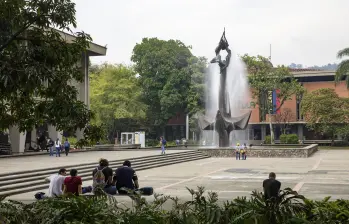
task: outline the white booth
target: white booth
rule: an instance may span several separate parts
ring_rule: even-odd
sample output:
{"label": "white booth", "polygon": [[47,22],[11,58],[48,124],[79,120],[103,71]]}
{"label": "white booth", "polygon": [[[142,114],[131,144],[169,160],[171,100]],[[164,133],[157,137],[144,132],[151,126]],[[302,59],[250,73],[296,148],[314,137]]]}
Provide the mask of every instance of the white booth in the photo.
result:
{"label": "white booth", "polygon": [[135,144],[135,133],[131,132],[122,132],[121,135],[121,145],[126,145]]}
{"label": "white booth", "polygon": [[141,131],[137,132],[134,132],[136,133],[130,132],[122,132],[121,135],[121,140],[120,144],[123,145],[127,145],[138,144],[136,145],[140,144],[141,148],[145,148],[145,132]]}
{"label": "white booth", "polygon": [[135,132],[135,144],[140,144],[141,146],[141,148],[145,148],[145,132],[139,131],[141,132]]}

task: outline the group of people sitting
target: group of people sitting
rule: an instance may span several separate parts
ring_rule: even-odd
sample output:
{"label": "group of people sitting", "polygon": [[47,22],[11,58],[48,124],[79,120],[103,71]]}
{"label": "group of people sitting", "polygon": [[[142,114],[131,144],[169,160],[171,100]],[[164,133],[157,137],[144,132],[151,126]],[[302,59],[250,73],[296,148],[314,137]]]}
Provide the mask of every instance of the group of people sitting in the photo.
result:
{"label": "group of people sitting", "polygon": [[[59,170],[58,174],[54,174],[44,180],[50,182],[48,193],[47,197],[57,197],[64,195],[72,194],[76,196],[91,192],[96,193],[98,188],[99,189],[110,195],[114,195],[118,194],[125,195],[139,194],[144,195],[153,195],[153,187],[139,188],[138,178],[133,168],[131,168],[131,161],[126,160],[121,167],[117,168],[113,175],[113,170],[109,167],[109,163],[107,159],[100,159],[98,166],[92,171],[93,186],[82,187],[82,179],[78,176],[78,172],[75,168],[70,170],[70,176],[67,176],[67,170],[63,168]],[[43,192],[38,192],[34,198],[41,199],[46,197]]]}
{"label": "group of people sitting", "polygon": [[246,160],[247,156],[246,153],[247,155],[247,146],[245,142],[244,144],[240,146],[240,143],[237,143],[235,148],[236,160],[238,160],[243,159],[241,160]]}

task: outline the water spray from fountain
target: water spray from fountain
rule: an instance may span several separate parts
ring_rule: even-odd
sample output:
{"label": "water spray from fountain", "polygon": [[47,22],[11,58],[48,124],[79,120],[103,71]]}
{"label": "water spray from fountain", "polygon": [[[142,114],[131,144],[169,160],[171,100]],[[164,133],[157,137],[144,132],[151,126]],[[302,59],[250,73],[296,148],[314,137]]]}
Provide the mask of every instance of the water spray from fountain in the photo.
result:
{"label": "water spray from fountain", "polygon": [[[203,131],[203,137],[209,145],[218,145],[221,147],[228,147],[232,142],[228,140],[230,136],[234,136],[231,141],[238,141],[240,137],[244,141],[246,138],[246,130],[251,113],[251,111],[244,110],[246,103],[248,106],[249,94],[249,90],[248,86],[245,66],[238,56],[231,51],[224,31],[219,43],[215,51],[216,57],[212,59],[206,75],[206,83],[207,87],[206,98],[206,111],[204,116],[199,117],[199,125]],[[227,56],[222,60],[220,53],[222,51],[227,51]],[[220,141],[213,141],[217,139]]]}

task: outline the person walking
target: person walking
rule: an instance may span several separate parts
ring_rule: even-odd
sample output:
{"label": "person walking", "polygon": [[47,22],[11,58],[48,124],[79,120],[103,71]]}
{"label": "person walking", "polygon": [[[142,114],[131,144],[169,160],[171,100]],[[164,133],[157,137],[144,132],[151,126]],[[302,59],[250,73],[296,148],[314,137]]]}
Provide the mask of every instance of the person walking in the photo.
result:
{"label": "person walking", "polygon": [[68,156],[70,148],[70,141],[69,143],[68,139],[67,137],[64,143],[65,152],[66,156]]}
{"label": "person walking", "polygon": [[48,143],[50,156],[53,156],[54,152],[54,148],[55,144],[53,140],[50,138]]}
{"label": "person walking", "polygon": [[57,156],[60,157],[60,156],[61,143],[58,137],[55,142],[56,154],[56,158]]}
{"label": "person walking", "polygon": [[164,137],[160,137],[161,150],[162,150],[161,154],[165,154],[166,146],[167,141],[166,141]]}

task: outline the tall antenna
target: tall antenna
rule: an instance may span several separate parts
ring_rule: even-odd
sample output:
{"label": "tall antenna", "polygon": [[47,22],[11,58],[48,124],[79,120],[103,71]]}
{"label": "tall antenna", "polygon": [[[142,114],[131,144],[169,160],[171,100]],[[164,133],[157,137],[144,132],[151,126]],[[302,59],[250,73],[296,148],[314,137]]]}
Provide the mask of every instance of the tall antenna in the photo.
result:
{"label": "tall antenna", "polygon": [[269,57],[270,62],[271,60],[271,43],[270,45],[270,50],[269,54],[270,52]]}

